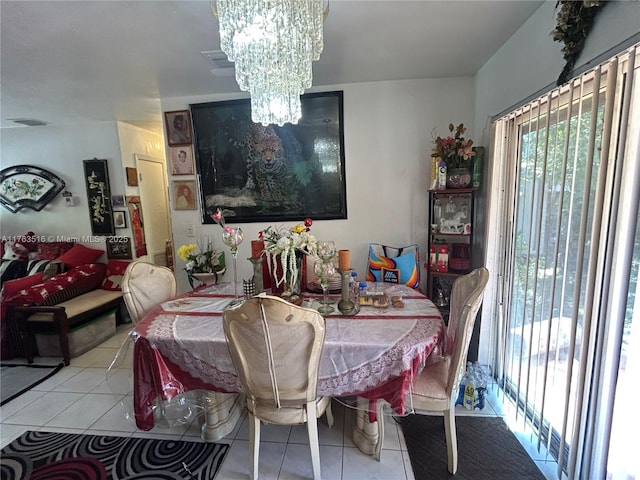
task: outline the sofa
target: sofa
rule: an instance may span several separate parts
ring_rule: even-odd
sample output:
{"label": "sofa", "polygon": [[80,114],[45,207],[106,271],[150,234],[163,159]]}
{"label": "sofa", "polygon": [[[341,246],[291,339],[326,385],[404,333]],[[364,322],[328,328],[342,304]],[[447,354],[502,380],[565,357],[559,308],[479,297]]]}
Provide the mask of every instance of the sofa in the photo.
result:
{"label": "sofa", "polygon": [[[29,249],[20,248],[25,242],[5,242],[2,263],[2,306],[0,315],[2,359],[23,356],[31,363],[36,353],[49,354],[38,350],[46,348],[50,354],[51,348],[47,346],[46,335],[57,337],[57,354],[62,356],[66,365],[70,363],[70,358],[87,350],[114,333],[116,324],[126,321],[120,286],[121,279],[128,262],[110,259],[106,264],[97,261],[105,252],[72,242],[38,242],[34,249],[35,242],[27,242]],[[98,327],[95,319],[101,319]]]}

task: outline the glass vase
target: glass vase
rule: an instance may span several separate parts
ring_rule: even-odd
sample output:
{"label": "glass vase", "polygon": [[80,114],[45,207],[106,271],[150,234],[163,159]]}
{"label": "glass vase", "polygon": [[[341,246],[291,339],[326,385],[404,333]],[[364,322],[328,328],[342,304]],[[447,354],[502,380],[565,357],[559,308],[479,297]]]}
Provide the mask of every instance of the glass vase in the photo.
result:
{"label": "glass vase", "polygon": [[460,167],[458,168],[452,168],[448,169],[447,174],[447,188],[454,189],[463,188],[467,188],[471,183],[472,178],[471,173],[469,169],[465,167]]}

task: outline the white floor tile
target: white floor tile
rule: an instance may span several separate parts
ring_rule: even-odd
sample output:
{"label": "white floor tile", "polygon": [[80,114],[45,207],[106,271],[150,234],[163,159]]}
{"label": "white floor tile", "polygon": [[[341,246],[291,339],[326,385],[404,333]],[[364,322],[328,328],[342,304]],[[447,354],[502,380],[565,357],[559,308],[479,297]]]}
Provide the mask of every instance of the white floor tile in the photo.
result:
{"label": "white floor tile", "polygon": [[24,433],[29,430],[37,430],[33,426],[21,425],[15,425],[3,424],[0,429],[0,448],[3,448],[14,440],[19,437]]}
{"label": "white floor tile", "polygon": [[52,391],[61,392],[82,392],[87,393],[106,380],[105,373],[106,373],[104,369],[96,368],[85,368],[64,382],[56,386]]}
{"label": "white floor tile", "polygon": [[79,367],[65,366],[59,371],[54,375],[45,381],[33,388],[33,390],[42,391],[51,391],[64,382],[68,381],[76,375],[82,372],[84,369],[83,367]]}
{"label": "white floor tile", "polygon": [[[261,424],[261,442],[267,442],[288,443],[289,438],[292,427],[287,425]],[[248,416],[246,416],[243,421],[242,425],[235,438],[239,440],[249,440],[249,435]]]}
{"label": "white floor tile", "polygon": [[[296,444],[289,443],[286,448],[284,459],[278,480],[289,480],[312,479],[313,477],[310,449],[308,445]],[[322,478],[328,480],[342,478],[342,458],[343,448],[340,446],[328,446],[320,445],[320,468]]]}
{"label": "white floor tile", "polygon": [[118,403],[119,399],[113,395],[93,394],[87,394],[70,406],[51,420],[45,423],[45,426],[51,426],[87,429],[110,410]]}
{"label": "white floor tile", "polygon": [[0,407],[0,421],[4,421],[4,420],[23,408],[24,408],[30,403],[36,400],[47,393],[43,391],[39,391],[31,390],[21,395],[17,398]]}
{"label": "white floor tile", "polygon": [[3,419],[3,423],[40,426],[44,425],[83,397],[85,395],[80,393],[50,392],[30,403],[6,419]]}
{"label": "white floor tile", "polygon": [[[229,450],[216,477],[216,480],[247,480],[250,476],[250,463],[249,442],[244,440],[234,440],[232,446]],[[281,443],[261,442],[260,447],[259,470],[259,476],[260,480],[278,480],[287,444]]]}
{"label": "white floor tile", "polygon": [[405,480],[406,478],[404,462],[402,454],[399,450],[383,450],[379,463],[373,456],[363,454],[356,448],[346,448],[345,446],[343,456],[343,473],[342,480]]}
{"label": "white floor tile", "polygon": [[131,421],[127,419],[127,415],[119,401],[101,417],[90,426],[90,430],[102,430],[114,432],[125,432],[132,433],[137,430],[135,426]]}

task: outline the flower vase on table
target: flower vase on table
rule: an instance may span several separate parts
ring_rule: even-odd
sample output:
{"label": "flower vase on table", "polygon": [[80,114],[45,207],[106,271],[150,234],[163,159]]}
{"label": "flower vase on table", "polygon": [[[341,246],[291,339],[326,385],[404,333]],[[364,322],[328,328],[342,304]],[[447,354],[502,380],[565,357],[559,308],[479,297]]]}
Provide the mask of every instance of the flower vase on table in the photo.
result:
{"label": "flower vase on table", "polygon": [[221,210],[218,208],[212,217],[216,223],[220,224],[223,229],[222,239],[224,244],[228,246],[231,252],[233,260],[233,272],[234,300],[228,305],[234,305],[242,300],[238,294],[237,269],[237,264],[238,246],[243,242],[243,234],[241,228],[234,228],[226,226],[223,214]]}
{"label": "flower vase on table", "polygon": [[212,239],[201,239],[197,244],[182,245],[177,252],[178,257],[185,261],[185,270],[187,273],[187,278],[192,289],[195,288],[194,279],[198,282],[197,286],[214,284],[218,282],[219,277],[225,272],[225,257],[224,252],[218,252]]}
{"label": "flower vase on table", "polygon": [[316,255],[317,241],[313,235],[309,233],[312,220],[307,218],[304,223],[288,229],[281,227],[268,227],[259,233],[259,238],[265,243],[265,252],[269,255],[271,274],[271,287],[273,293],[281,293],[282,297],[294,304],[302,304],[302,288],[305,276],[306,264],[305,259],[307,255]]}

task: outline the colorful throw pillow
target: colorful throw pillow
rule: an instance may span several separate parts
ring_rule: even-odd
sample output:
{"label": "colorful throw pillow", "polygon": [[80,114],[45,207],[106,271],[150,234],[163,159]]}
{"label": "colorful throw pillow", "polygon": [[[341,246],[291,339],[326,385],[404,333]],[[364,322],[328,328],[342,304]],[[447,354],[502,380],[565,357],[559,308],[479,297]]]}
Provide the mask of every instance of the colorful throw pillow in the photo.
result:
{"label": "colorful throw pillow", "polygon": [[372,243],[369,248],[369,256],[366,277],[366,281],[403,284],[415,289],[419,288],[420,282],[419,253],[419,248],[416,244],[399,248]]}
{"label": "colorful throw pillow", "polygon": [[104,252],[103,250],[92,249],[81,244],[77,244],[58,258],[64,264],[67,269],[71,269],[81,265],[94,263]]}
{"label": "colorful throw pillow", "polygon": [[117,291],[121,291],[121,284],[124,273],[126,269],[130,262],[126,261],[118,260],[110,259],[107,265],[106,275],[101,288],[106,290]]}

